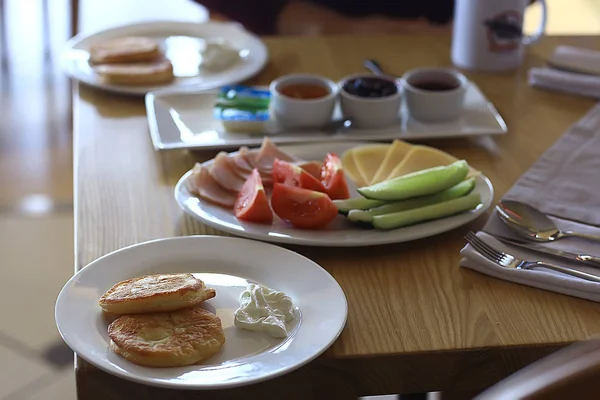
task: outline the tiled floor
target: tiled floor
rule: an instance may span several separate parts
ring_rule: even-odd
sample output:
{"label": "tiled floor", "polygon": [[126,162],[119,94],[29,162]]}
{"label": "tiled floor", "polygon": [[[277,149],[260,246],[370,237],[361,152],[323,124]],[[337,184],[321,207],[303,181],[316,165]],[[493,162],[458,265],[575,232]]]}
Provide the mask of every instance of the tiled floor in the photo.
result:
{"label": "tiled floor", "polygon": [[[0,400],[75,400],[72,354],[61,341],[54,324],[53,307],[58,291],[73,272],[72,166],[68,81],[55,66],[57,62],[44,60],[41,5],[43,0],[2,0],[6,6],[5,19],[6,23],[8,64],[1,69],[0,80],[0,263],[2,274],[0,281],[0,371]],[[192,8],[188,0],[104,0],[81,0],[83,11],[94,9],[93,13],[84,13],[81,18],[83,31],[91,31],[128,21],[161,18],[202,19],[203,12]],[[573,33],[600,34],[600,4],[595,0],[550,0],[551,5],[548,29],[550,33],[565,34]],[[55,53],[67,37],[69,0],[48,0],[50,14],[50,43]],[[535,9],[526,26],[535,26]]]}

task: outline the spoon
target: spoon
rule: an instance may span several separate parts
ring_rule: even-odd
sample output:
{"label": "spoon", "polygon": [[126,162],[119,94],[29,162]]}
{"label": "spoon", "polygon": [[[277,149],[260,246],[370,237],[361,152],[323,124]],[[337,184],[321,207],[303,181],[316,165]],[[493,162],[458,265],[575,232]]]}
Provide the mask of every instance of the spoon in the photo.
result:
{"label": "spoon", "polygon": [[547,215],[535,208],[527,204],[516,201],[506,200],[502,200],[496,207],[500,217],[503,222],[517,233],[532,240],[540,242],[549,242],[568,237],[576,237],[600,242],[600,237],[572,231],[561,231]]}
{"label": "spoon", "polygon": [[386,75],[382,68],[381,67],[375,60],[367,59],[366,59],[363,64],[365,68],[366,68],[374,74],[377,75]]}

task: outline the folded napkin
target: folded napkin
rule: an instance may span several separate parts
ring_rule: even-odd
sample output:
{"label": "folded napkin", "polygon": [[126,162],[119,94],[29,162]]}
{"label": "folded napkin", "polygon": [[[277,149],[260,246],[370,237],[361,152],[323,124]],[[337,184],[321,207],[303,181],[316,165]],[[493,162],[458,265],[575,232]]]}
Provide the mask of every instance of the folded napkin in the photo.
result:
{"label": "folded napkin", "polygon": [[[584,118],[572,126],[516,183],[505,195],[504,199],[518,200],[529,204],[551,215],[559,228],[565,230],[573,230],[600,236],[600,188],[598,175],[600,171],[600,105],[593,108]],[[507,270],[489,261],[468,245],[460,251],[463,257],[459,265],[499,278],[543,289],[600,302],[600,283],[595,283],[548,270]],[[524,259],[534,261],[543,260],[570,267],[600,276],[600,269],[578,263],[570,262],[498,242],[489,234],[521,240],[510,228],[506,227],[495,212],[484,228],[478,235],[496,248]],[[552,243],[539,244],[576,253],[584,253],[600,256],[600,244],[577,238],[565,238]]]}
{"label": "folded napkin", "polygon": [[562,45],[564,46],[558,46],[547,62],[552,66],[561,69],[584,74],[600,75],[600,51],[586,49]]}
{"label": "folded napkin", "polygon": [[600,77],[593,75],[586,75],[578,73],[564,71],[548,68],[531,68],[529,71],[529,84],[534,87],[538,87],[561,92],[593,98],[600,98]]}
{"label": "folded napkin", "polygon": [[[533,270],[520,270],[503,268],[489,260],[467,245],[461,251],[462,258],[460,264],[462,266],[498,278],[529,286],[595,301],[600,303],[600,283],[592,282],[550,270],[541,268]],[[523,240],[502,223],[500,219],[495,212],[482,232],[478,232],[477,236],[496,249],[510,254],[521,259],[532,261],[544,261],[600,276],[600,267],[594,267],[549,256],[500,242],[488,233],[518,240]],[[541,245],[572,252],[592,254],[598,255],[600,246],[596,243],[574,238],[565,238],[553,243],[538,243]],[[600,228],[591,227],[569,221],[553,218],[561,229],[572,229],[584,233],[600,235]]]}

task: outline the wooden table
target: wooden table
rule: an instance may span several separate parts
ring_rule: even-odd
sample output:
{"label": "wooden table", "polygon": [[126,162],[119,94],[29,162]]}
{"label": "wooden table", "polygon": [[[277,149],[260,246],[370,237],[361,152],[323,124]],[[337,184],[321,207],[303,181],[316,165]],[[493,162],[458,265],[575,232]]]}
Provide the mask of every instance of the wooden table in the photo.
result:
{"label": "wooden table", "polygon": [[[483,226],[486,216],[471,224],[435,237],[397,245],[352,249],[292,248],[316,261],[333,275],[345,291],[349,304],[349,319],[341,336],[325,354],[301,369],[265,383],[210,394],[230,398],[262,394],[266,398],[354,398],[360,395],[438,391],[479,391],[524,366],[572,342],[582,340],[600,330],[600,304],[497,280],[457,266],[465,232]],[[198,158],[187,151],[157,152],[152,149],[142,100],[115,96],[79,86],[74,93],[75,135],[76,265],[78,269],[104,254],[127,245],[161,237],[196,234],[221,234],[184,215],[173,199],[173,186]],[[566,43],[600,49],[600,38],[548,38],[531,49],[521,70],[507,74],[468,74],[494,103],[509,125],[509,134],[482,140],[455,139],[427,142],[468,161],[493,181],[497,200],[530,165],[573,123],[594,104],[589,100],[533,89],[527,85],[527,68],[541,65],[558,44]],[[319,73],[335,79],[361,70],[363,58],[375,58],[391,73],[401,74],[409,68],[427,65],[449,65],[449,38],[436,36],[376,37],[288,38],[266,38],[271,57],[268,67],[251,83],[265,84],[281,74],[297,72]],[[175,391],[148,387],[121,380],[78,360],[76,368],[79,399],[99,399],[212,398],[207,392]]]}

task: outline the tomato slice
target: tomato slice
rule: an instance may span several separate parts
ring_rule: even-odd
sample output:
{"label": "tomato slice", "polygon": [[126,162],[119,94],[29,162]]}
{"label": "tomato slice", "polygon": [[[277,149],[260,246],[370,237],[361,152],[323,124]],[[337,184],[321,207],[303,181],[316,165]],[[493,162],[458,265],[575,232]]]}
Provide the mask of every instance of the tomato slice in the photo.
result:
{"label": "tomato slice", "polygon": [[334,153],[328,153],[324,160],[324,161],[321,173],[321,177],[322,183],[326,190],[325,192],[332,200],[343,199],[348,199],[350,196],[341,161],[339,157]]}
{"label": "tomato slice", "polygon": [[271,199],[271,203],[273,210],[280,218],[289,222],[296,228],[307,229],[317,229],[322,228],[329,224],[337,215],[337,208],[326,194],[319,192],[301,188],[289,186],[279,183],[274,183],[274,187]]}
{"label": "tomato slice", "polygon": [[287,186],[299,187],[302,188],[321,192],[325,193],[325,188],[321,182],[301,167],[285,161],[277,159],[274,160],[273,167],[273,183],[281,183]]}
{"label": "tomato slice", "polygon": [[238,219],[250,222],[262,223],[267,224],[271,224],[273,219],[273,215],[258,169],[255,168],[245,182],[238,194],[234,207],[234,214]]}
{"label": "tomato slice", "polygon": [[320,180],[321,178],[321,174],[322,164],[318,161],[307,161],[297,164],[297,165],[304,170],[314,177]]}

